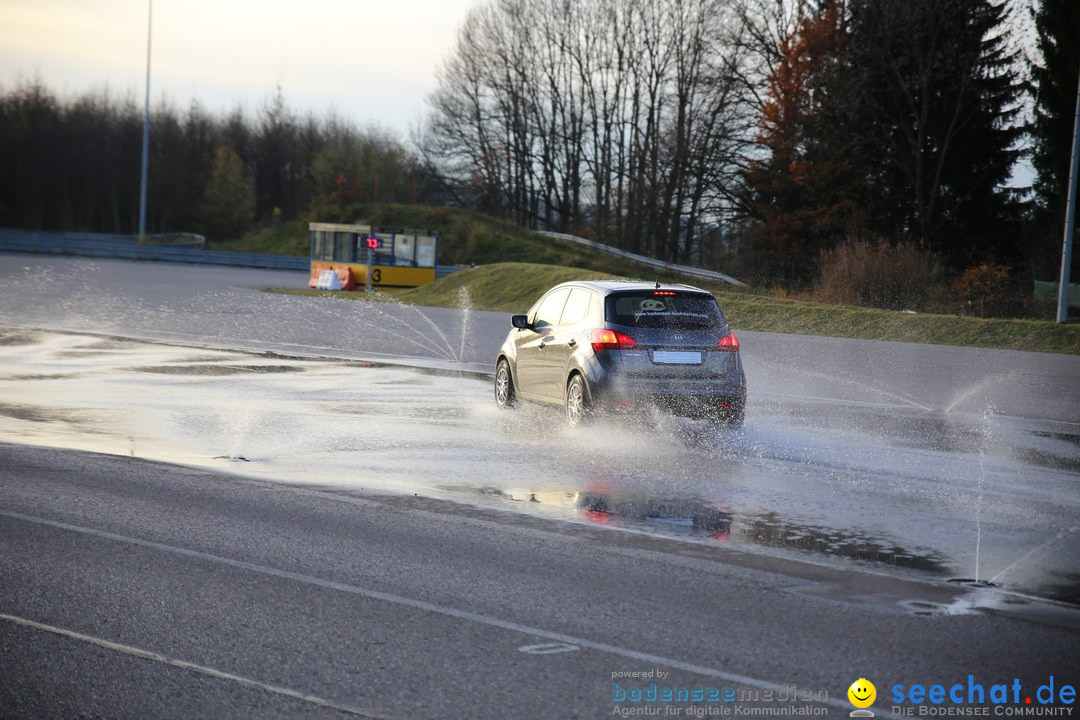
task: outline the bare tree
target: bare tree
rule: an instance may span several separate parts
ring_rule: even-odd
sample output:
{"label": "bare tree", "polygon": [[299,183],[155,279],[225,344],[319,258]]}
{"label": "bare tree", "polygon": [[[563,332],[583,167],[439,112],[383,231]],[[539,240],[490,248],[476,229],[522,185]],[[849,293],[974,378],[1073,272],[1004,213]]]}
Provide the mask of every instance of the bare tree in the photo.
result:
{"label": "bare tree", "polygon": [[719,0],[586,0],[495,0],[472,11],[460,33],[458,47],[440,72],[439,86],[430,99],[429,148],[443,170],[466,186],[479,177],[487,190],[485,207],[528,224],[588,234],[629,249],[685,261],[694,253],[696,232],[718,221],[723,199],[738,196],[732,185],[741,181],[731,162],[749,136],[751,114],[741,88],[744,50],[730,41],[738,16]]}

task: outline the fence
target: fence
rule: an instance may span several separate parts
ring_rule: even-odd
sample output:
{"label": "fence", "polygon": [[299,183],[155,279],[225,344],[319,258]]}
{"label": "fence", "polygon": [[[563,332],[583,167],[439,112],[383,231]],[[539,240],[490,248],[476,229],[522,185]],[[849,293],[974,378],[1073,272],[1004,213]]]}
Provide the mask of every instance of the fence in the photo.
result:
{"label": "fence", "polygon": [[608,245],[571,235],[547,231],[540,231],[540,234],[568,241],[606,253],[627,259],[637,263],[658,269],[667,270],[684,275],[698,278],[716,280],[739,286],[745,286],[745,284],[735,278],[720,272],[662,261],[628,252]]}
{"label": "fence", "polygon": [[[1034,299],[1049,302],[1058,302],[1059,282],[1039,281],[1034,281]],[[1068,303],[1069,307],[1080,308],[1080,284],[1069,283],[1069,288]]]}

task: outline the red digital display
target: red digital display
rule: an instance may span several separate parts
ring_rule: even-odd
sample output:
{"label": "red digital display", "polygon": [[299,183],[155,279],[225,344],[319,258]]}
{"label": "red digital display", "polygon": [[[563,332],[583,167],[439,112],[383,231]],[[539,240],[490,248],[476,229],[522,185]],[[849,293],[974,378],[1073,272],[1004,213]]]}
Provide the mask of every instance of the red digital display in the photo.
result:
{"label": "red digital display", "polygon": [[380,239],[373,237],[367,237],[366,239],[367,247],[370,249],[378,249],[380,246]]}

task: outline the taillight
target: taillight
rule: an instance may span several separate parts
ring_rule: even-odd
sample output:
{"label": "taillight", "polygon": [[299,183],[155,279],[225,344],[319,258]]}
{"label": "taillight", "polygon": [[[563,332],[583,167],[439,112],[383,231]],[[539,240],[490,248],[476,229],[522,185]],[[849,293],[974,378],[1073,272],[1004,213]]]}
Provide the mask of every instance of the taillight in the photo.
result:
{"label": "taillight", "polygon": [[738,352],[739,350],[739,342],[737,338],[733,333],[729,333],[720,339],[717,344],[717,351]]}
{"label": "taillight", "polygon": [[591,335],[591,343],[594,351],[599,352],[603,350],[632,350],[638,348],[635,340],[630,336],[624,333],[609,329],[601,329],[594,329]]}

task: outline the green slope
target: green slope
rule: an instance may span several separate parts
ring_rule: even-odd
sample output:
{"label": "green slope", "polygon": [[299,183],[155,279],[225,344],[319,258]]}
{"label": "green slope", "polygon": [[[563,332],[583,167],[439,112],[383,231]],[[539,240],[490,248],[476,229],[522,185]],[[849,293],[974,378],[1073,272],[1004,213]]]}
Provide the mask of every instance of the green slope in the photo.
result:
{"label": "green slope", "polygon": [[[736,331],[744,330],[1021,350],[1080,354],[1080,325],[1059,325],[1050,321],[992,319],[898,312],[779,299],[726,290],[724,286],[710,286]],[[570,280],[633,277],[576,268],[526,263],[499,263],[461,271],[423,287],[389,293],[329,293],[305,290],[283,291],[301,294],[330,294],[342,299],[363,301],[393,298],[398,301],[421,305],[469,308],[513,313],[526,311],[544,291],[556,284]]]}
{"label": "green slope", "polygon": [[[398,300],[417,304],[456,307],[466,287],[472,308],[519,313],[527,309],[544,290],[560,282],[575,279],[623,277],[652,280],[657,271],[565,241],[549,238],[507,222],[459,208],[406,205],[379,205],[344,208],[325,208],[314,214],[319,221],[359,223],[440,230],[439,264],[463,264],[479,266],[455,274],[424,287],[392,293]],[[957,345],[1080,354],[1080,324],[1059,325],[1051,321],[994,319],[894,312],[774,298],[768,292],[664,274],[664,282],[685,282],[714,291],[736,329]],[[217,249],[307,255],[308,247],[307,220],[266,228],[239,241],[215,245]],[[362,292],[347,297],[365,299]]]}
{"label": "green slope", "polygon": [[[461,208],[412,205],[375,205],[344,208],[332,207],[313,213],[311,220],[437,230],[441,236],[437,262],[442,265],[483,265],[505,262],[534,263],[586,269],[626,276],[646,276],[655,270],[566,241],[551,238],[525,229],[513,223]],[[309,252],[307,219],[264,228],[235,241],[215,243],[212,249],[307,256]]]}

